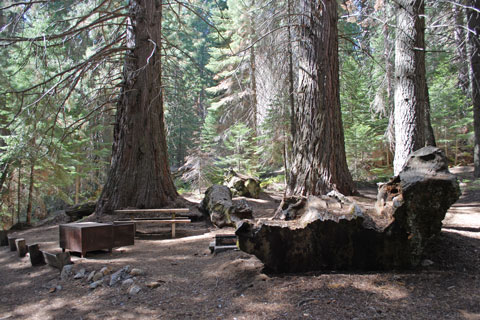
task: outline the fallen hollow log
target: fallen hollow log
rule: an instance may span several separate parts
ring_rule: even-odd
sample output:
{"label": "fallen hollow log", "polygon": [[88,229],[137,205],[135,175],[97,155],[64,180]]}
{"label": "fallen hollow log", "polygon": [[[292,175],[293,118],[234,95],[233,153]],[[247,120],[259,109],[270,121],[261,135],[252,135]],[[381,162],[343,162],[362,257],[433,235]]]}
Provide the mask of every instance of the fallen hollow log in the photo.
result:
{"label": "fallen hollow log", "polygon": [[313,270],[375,270],[412,268],[418,266],[421,260],[425,247],[441,230],[441,223],[448,209],[461,195],[456,177],[448,171],[446,158],[441,150],[433,147],[426,147],[412,154],[402,172],[380,188],[375,212],[363,212],[357,205],[345,203],[345,199],[339,199],[340,205],[325,209],[325,199],[314,197],[308,199],[304,215],[299,219],[291,221],[261,221],[256,224],[249,221],[242,221],[236,231],[240,249],[255,255],[264,262],[266,268],[274,272],[299,272]]}
{"label": "fallen hollow log", "polygon": [[220,228],[227,226],[231,226],[235,227],[238,222],[243,219],[252,219],[252,211],[246,202],[234,204],[232,200],[232,193],[228,187],[220,185],[213,185],[206,190],[204,198],[200,204],[200,210],[209,216],[212,223],[216,226]]}
{"label": "fallen hollow log", "polygon": [[97,202],[89,202],[85,203],[79,204],[66,208],[65,210],[65,214],[69,216],[72,222],[80,219],[91,214],[95,211],[96,203]]}

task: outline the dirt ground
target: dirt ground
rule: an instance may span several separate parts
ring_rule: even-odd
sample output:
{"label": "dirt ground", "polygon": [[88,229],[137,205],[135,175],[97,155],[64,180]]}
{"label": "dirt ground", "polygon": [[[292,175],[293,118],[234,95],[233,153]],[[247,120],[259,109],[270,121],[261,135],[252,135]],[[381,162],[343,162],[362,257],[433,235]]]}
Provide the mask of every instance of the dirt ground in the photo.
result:
{"label": "dirt ground", "polygon": [[[459,177],[464,195],[448,212],[441,235],[429,249],[425,257],[434,264],[411,271],[373,272],[350,273],[338,272],[271,275],[262,273],[263,264],[254,257],[239,251],[232,251],[211,255],[208,246],[215,233],[233,232],[234,230],[215,230],[202,222],[177,226],[177,239],[169,239],[169,227],[158,229],[158,235],[137,237],[133,246],[114,249],[112,253],[102,252],[89,253],[85,259],[73,255],[74,271],[84,268],[89,272],[107,266],[115,271],[127,265],[144,270],[145,274],[134,281],[142,288],[138,294],[129,295],[125,287],[104,285],[92,290],[84,278],[61,280],[59,271],[49,266],[31,267],[28,258],[20,258],[6,247],[0,247],[0,320],[7,319],[358,319],[480,319],[480,183],[473,181],[471,168],[452,168]],[[39,243],[42,250],[58,251],[58,225],[34,228],[16,233],[30,243]],[[270,217],[281,199],[277,194],[264,194],[260,200],[248,200],[256,217]],[[371,204],[375,198],[375,189],[363,186],[360,190],[363,196],[356,199],[363,204]],[[161,285],[152,290],[144,284],[157,280]]]}

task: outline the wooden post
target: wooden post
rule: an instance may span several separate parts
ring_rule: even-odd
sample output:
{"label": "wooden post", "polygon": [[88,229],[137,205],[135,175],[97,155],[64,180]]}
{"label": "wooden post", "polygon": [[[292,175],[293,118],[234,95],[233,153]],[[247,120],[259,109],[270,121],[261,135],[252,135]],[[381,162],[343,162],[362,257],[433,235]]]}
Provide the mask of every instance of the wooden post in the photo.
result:
{"label": "wooden post", "polygon": [[16,251],[17,249],[16,250],[16,245],[15,240],[18,238],[14,237],[8,237],[8,242],[10,249],[10,251]]}
{"label": "wooden post", "polygon": [[[175,230],[176,232],[175,227],[175,222],[172,222],[172,238],[175,238]],[[172,215],[172,220],[175,220],[175,212],[173,212]]]}
{"label": "wooden post", "polygon": [[4,230],[0,230],[0,246],[8,246],[8,231]]}
{"label": "wooden post", "polygon": [[45,258],[47,263],[51,266],[59,269],[62,270],[65,265],[73,263],[71,261],[70,253],[68,252],[55,253],[43,252]]}
{"label": "wooden post", "polygon": [[43,253],[39,249],[39,245],[37,244],[31,244],[33,245],[28,245],[28,250],[30,258],[30,263],[31,261],[32,266],[38,266],[45,265],[45,261]]}
{"label": "wooden post", "polygon": [[34,167],[34,162],[32,162],[31,165],[30,169],[29,186],[29,191],[27,203],[26,223],[28,225],[32,224],[31,223],[32,213],[32,206],[34,187],[34,172],[35,174]]}
{"label": "wooden post", "polygon": [[27,252],[26,242],[25,239],[21,238],[15,240],[16,248],[18,252],[18,256],[21,257],[25,257]]}

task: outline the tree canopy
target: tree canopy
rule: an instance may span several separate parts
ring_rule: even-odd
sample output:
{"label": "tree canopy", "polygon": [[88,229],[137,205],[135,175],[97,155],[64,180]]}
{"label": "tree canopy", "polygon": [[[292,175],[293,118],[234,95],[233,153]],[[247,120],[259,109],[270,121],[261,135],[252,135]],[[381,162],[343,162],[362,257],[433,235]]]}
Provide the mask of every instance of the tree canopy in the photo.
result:
{"label": "tree canopy", "polygon": [[[176,196],[176,190],[201,189],[223,181],[223,174],[230,168],[263,178],[268,183],[291,183],[290,190],[297,190],[291,174],[303,166],[296,157],[304,157],[300,151],[303,145],[307,153],[320,158],[329,152],[323,144],[313,147],[309,139],[322,128],[298,117],[322,106],[306,94],[305,80],[314,75],[305,68],[305,28],[303,8],[314,7],[320,16],[327,13],[320,1],[286,0],[276,1],[254,0],[127,1],[109,0],[67,1],[34,0],[28,1],[5,0],[0,9],[0,192],[1,223],[7,225],[41,217],[66,205],[89,200],[97,201],[112,173],[118,148],[134,150],[128,163],[151,173],[161,166],[157,179],[147,174],[136,186],[165,178],[171,172],[178,172],[166,190],[152,186],[155,194],[167,193],[170,203]],[[478,3],[474,1],[415,1],[413,29],[404,23],[400,1],[378,0],[339,1],[329,0],[324,4],[335,4],[335,31],[330,34],[338,43],[338,54],[332,51],[326,56],[338,60],[338,70],[317,69],[323,80],[311,83],[330,85],[337,91],[327,102],[337,101],[339,122],[334,123],[332,134],[346,152],[327,161],[332,172],[343,166],[347,171],[339,180],[380,180],[393,174],[393,159],[401,155],[402,136],[421,138],[418,146],[425,145],[425,135],[433,133],[437,145],[445,151],[451,165],[473,164],[475,147],[474,120],[477,109]],[[410,66],[419,56],[421,60],[414,79],[423,79],[406,97],[419,97],[423,106],[418,113],[419,128],[409,132],[401,126],[401,113],[407,110],[401,79],[413,79],[411,74],[402,74],[402,66]],[[154,8],[156,26],[135,39],[131,35],[139,31],[135,23],[147,17],[141,8]],[[402,56],[406,51],[397,45],[403,34],[409,42],[408,29],[424,38],[412,44],[411,56]],[[146,138],[135,137],[120,148],[121,125],[126,127],[125,135],[134,127]],[[159,206],[165,202],[131,201],[120,206]],[[313,38],[328,33],[327,24],[314,25]],[[144,111],[153,112],[142,117],[137,109],[129,109],[144,98]],[[134,81],[145,81],[144,94],[134,85]],[[332,72],[339,74],[337,83],[330,81]],[[317,138],[323,143],[328,137],[322,132]],[[160,150],[147,160],[150,150]],[[132,180],[123,167],[126,181]],[[160,103],[151,110],[153,100]],[[138,121],[138,127],[126,125]],[[145,163],[156,163],[150,169]]]}

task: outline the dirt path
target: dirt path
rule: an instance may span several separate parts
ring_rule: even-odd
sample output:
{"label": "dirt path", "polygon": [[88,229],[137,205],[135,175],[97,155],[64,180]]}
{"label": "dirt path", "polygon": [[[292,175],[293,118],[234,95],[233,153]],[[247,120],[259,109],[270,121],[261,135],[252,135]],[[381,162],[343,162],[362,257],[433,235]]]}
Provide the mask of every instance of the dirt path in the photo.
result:
{"label": "dirt path", "polygon": [[[238,251],[211,255],[207,247],[215,233],[221,231],[209,230],[203,221],[178,227],[177,234],[186,238],[168,239],[169,230],[166,226],[157,237],[136,239],[135,246],[116,249],[111,253],[93,253],[84,258],[74,257],[74,271],[84,268],[89,272],[107,266],[115,271],[127,265],[145,270],[145,274],[134,281],[143,289],[137,294],[129,296],[125,287],[103,285],[92,291],[85,280],[60,280],[59,271],[48,266],[32,268],[27,258],[19,258],[5,247],[0,247],[0,319],[480,319],[480,184],[472,181],[471,173],[461,168],[453,168],[463,182],[464,195],[450,210],[440,237],[432,246],[426,258],[432,261],[433,265],[409,272],[322,273],[267,275],[262,273],[262,263],[255,258]],[[58,250],[58,227],[52,226],[36,228],[18,233],[30,243],[38,242],[43,250]],[[279,200],[278,195],[266,195],[262,199],[249,201],[254,208],[256,217],[270,217]],[[371,190],[364,190],[367,197],[359,199],[367,204],[373,197]],[[145,284],[157,280],[161,285],[154,289],[147,288]]]}

